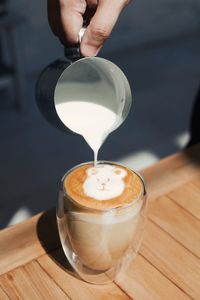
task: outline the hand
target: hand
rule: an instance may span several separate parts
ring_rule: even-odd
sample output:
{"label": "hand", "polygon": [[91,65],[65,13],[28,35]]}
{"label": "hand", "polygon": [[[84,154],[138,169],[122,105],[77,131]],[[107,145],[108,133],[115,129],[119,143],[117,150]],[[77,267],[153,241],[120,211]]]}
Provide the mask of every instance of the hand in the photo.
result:
{"label": "hand", "polygon": [[69,44],[78,44],[78,34],[85,20],[87,27],[80,45],[81,54],[84,56],[95,56],[99,51],[110,34],[122,10],[131,0],[48,0],[48,17],[51,28],[55,35],[58,36],[60,40],[64,45]]}

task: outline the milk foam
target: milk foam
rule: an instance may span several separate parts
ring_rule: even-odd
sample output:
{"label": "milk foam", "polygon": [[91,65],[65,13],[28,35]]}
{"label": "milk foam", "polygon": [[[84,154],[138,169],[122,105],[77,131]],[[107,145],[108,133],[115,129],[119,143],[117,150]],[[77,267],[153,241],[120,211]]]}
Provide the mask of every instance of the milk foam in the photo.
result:
{"label": "milk foam", "polygon": [[123,178],[127,175],[127,173],[124,169],[114,166],[103,164],[105,165],[100,165],[96,167],[92,167],[88,169],[87,170],[87,177],[83,185],[83,189],[85,194],[86,195],[93,198],[97,200],[106,200],[114,198],[121,195],[124,191],[125,185]]}
{"label": "milk foam", "polygon": [[95,161],[97,161],[97,154],[99,149],[111,131],[117,120],[117,115],[112,111],[104,106],[94,103],[90,102],[78,101],[69,101],[61,103],[56,105],[56,110],[58,115],[61,120],[68,128],[77,133],[83,136],[86,141],[93,151],[94,151]]}

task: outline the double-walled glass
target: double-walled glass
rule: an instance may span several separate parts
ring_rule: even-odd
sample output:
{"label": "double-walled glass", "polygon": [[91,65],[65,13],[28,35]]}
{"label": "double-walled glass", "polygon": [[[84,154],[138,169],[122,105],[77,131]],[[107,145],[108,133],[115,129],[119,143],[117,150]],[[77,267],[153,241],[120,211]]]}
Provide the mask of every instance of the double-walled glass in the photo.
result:
{"label": "double-walled glass", "polygon": [[[72,267],[82,279],[88,282],[98,284],[103,284],[114,280],[118,274],[126,268],[129,261],[133,259],[137,253],[140,245],[146,216],[146,194],[144,181],[140,175],[133,171],[140,179],[142,183],[142,189],[137,199],[134,199],[130,204],[114,208],[101,210],[93,209],[83,206],[74,201],[67,193],[64,186],[64,182],[69,173],[73,170],[83,165],[81,164],[68,171],[61,180],[57,210],[57,221],[60,238],[63,250]],[[116,163],[107,162],[98,162],[102,164],[120,165]]]}

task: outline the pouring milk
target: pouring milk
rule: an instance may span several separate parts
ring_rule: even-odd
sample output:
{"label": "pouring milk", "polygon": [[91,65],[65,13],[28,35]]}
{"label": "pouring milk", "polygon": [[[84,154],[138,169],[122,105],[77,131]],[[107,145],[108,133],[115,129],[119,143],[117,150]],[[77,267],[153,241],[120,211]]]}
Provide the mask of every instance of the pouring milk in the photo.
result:
{"label": "pouring milk", "polygon": [[56,110],[59,117],[66,127],[67,127],[74,132],[82,135],[88,144],[94,152],[94,163],[96,167],[97,162],[98,152],[107,137],[113,130],[116,124],[117,120],[117,114],[111,110],[106,107],[96,103],[80,101],[69,101],[57,104],[56,105]]}

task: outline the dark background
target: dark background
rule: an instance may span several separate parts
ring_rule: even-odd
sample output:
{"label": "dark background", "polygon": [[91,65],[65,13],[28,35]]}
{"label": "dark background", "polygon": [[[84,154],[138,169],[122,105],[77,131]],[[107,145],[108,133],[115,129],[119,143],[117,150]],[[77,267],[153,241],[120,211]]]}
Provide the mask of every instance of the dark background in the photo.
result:
{"label": "dark background", "polygon": [[[112,35],[99,55],[107,58],[119,65],[129,79],[133,94],[133,107],[124,125],[110,136],[100,151],[99,158],[118,161],[136,169],[140,169],[153,163],[161,158],[178,151],[186,145],[189,137],[189,122],[195,96],[200,80],[200,0],[134,0],[122,14]],[[11,21],[17,17],[21,20],[12,28],[15,43],[6,45],[2,42],[5,64],[10,65],[8,54],[12,47],[17,58],[22,93],[20,97],[21,108],[16,109],[13,87],[1,85],[4,71],[2,66],[0,75],[0,228],[14,223],[40,211],[56,205],[59,181],[62,176],[70,167],[93,158],[91,151],[81,137],[65,135],[49,125],[41,116],[36,106],[34,95],[34,88],[37,77],[42,69],[49,63],[63,54],[63,50],[58,40],[52,34],[47,23],[46,8],[46,0],[17,0],[8,2],[8,11],[12,14]],[[3,17],[0,15],[0,33],[4,32]],[[0,39],[5,40],[6,33],[2,33]]]}

